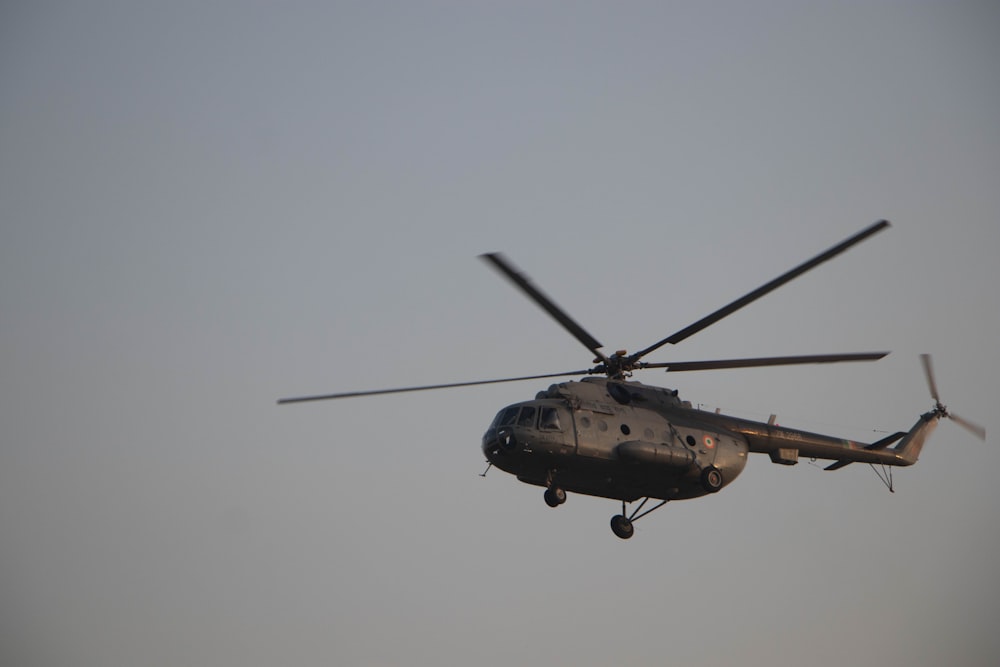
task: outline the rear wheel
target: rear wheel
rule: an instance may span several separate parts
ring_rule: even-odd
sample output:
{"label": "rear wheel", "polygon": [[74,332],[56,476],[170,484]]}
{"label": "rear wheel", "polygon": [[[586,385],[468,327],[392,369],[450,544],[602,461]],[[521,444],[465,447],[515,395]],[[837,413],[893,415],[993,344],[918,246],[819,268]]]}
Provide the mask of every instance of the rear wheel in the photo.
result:
{"label": "rear wheel", "polygon": [[613,532],[616,536],[622,539],[628,539],[632,537],[634,533],[634,527],[632,521],[623,515],[615,515],[611,520],[610,524]]}

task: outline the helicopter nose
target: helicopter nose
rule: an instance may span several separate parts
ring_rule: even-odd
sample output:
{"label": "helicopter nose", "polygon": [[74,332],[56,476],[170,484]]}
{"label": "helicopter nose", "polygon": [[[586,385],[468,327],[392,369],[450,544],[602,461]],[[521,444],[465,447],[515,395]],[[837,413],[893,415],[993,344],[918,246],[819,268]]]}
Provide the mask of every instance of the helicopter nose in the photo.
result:
{"label": "helicopter nose", "polygon": [[496,440],[501,450],[502,451],[511,452],[517,447],[517,440],[512,428],[502,428],[498,430]]}
{"label": "helicopter nose", "polygon": [[498,429],[491,428],[484,434],[482,442],[482,449],[488,460],[493,461],[498,457],[512,453],[517,449],[518,441],[513,429],[509,427],[502,427]]}
{"label": "helicopter nose", "polygon": [[497,441],[497,432],[495,428],[490,428],[484,435],[482,439],[481,447],[484,453],[490,458],[491,453],[495,455],[497,452],[499,445]]}

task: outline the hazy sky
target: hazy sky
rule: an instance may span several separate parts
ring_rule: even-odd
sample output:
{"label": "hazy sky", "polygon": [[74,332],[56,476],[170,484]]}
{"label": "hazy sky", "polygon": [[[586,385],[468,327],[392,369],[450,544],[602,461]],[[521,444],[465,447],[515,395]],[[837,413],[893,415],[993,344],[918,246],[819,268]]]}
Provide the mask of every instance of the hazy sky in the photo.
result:
{"label": "hazy sky", "polygon": [[[96,2],[5,2],[0,9],[0,663],[27,667],[351,665],[994,665],[1000,663],[998,384],[1000,317],[1000,10],[990,2],[591,3],[519,2]],[[588,365],[588,352],[475,256],[502,250],[611,350],[643,348],[883,217],[892,228],[650,361],[893,350],[876,364],[641,376],[709,409],[870,441],[911,425],[931,404],[917,355],[931,352],[944,402],[991,433],[985,446],[951,423],[942,423],[917,466],[897,471],[891,495],[866,465],[829,473],[805,460],[791,469],[754,457],[738,480],[717,496],[672,504],[639,522],[634,539],[620,542],[607,528],[616,503],[577,495],[553,511],[540,492],[495,469],[484,480],[480,436],[499,407],[534,396],[546,381],[308,405],[275,406],[281,396],[563,371]]]}

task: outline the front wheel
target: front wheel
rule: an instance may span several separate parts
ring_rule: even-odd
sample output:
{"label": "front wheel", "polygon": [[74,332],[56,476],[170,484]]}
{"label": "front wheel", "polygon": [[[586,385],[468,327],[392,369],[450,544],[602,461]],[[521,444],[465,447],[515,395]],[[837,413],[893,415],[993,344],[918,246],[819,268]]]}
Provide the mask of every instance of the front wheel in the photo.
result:
{"label": "front wheel", "polygon": [[567,495],[564,489],[557,487],[549,487],[544,493],[544,498],[547,505],[554,508],[566,502]]}

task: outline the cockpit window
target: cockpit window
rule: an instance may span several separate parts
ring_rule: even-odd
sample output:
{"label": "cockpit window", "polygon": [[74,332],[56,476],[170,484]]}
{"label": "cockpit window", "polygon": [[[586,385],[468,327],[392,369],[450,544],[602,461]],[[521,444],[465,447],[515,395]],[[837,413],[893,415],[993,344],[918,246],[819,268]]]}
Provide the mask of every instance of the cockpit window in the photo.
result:
{"label": "cockpit window", "polygon": [[536,411],[536,408],[532,406],[525,406],[521,408],[519,417],[517,422],[518,426],[527,427],[534,427]]}
{"label": "cockpit window", "polygon": [[513,425],[517,418],[519,408],[515,406],[516,407],[509,407],[501,411],[497,416],[495,425],[499,427]]}
{"label": "cockpit window", "polygon": [[542,430],[561,430],[561,426],[557,409],[552,407],[542,407],[540,412],[539,427]]}

